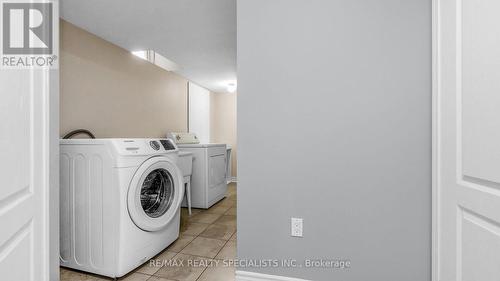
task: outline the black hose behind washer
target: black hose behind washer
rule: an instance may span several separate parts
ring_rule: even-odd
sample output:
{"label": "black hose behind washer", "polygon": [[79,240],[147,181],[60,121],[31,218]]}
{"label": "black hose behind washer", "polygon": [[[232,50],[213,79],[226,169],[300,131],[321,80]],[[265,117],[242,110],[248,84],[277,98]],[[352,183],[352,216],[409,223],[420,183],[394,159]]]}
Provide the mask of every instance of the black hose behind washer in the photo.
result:
{"label": "black hose behind washer", "polygon": [[90,138],[95,139],[95,137],[89,130],[83,129],[78,129],[73,131],[72,131],[66,134],[63,138],[64,139],[69,139],[76,135],[83,134],[85,134],[89,136]]}

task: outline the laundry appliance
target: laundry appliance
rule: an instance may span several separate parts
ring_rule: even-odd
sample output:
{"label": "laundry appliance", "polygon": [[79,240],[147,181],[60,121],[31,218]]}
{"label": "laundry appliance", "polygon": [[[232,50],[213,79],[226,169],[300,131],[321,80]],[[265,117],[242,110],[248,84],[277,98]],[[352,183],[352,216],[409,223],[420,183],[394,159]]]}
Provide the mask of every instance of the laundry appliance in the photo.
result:
{"label": "laundry appliance", "polygon": [[198,137],[193,133],[169,133],[168,136],[170,139],[174,140],[181,151],[187,151],[192,153],[193,157],[191,181],[191,206],[195,208],[200,208],[207,209],[225,197],[227,192],[227,173],[228,157],[226,144],[207,143],[200,143]]}
{"label": "laundry appliance", "polygon": [[180,223],[180,205],[184,194],[183,176],[176,164],[179,150],[173,141],[166,139],[71,139],[60,141],[60,262],[62,266],[115,278],[125,275],[160,252],[178,238]]}

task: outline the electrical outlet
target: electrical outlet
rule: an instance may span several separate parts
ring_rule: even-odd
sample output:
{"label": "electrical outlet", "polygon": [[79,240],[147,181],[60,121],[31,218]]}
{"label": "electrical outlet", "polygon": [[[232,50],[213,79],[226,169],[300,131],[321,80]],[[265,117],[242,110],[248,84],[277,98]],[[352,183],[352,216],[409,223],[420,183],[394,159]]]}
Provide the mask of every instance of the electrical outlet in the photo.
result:
{"label": "electrical outlet", "polygon": [[303,219],[301,218],[291,218],[291,236],[294,237],[303,237]]}

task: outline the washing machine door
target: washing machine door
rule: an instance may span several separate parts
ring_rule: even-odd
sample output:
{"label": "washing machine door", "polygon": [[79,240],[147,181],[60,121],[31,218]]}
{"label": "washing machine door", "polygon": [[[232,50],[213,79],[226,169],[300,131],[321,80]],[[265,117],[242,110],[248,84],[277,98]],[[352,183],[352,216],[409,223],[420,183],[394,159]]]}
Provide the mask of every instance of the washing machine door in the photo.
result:
{"label": "washing machine door", "polygon": [[183,179],[182,174],[178,167],[167,157],[152,157],[143,163],[136,172],[130,184],[128,192],[128,210],[131,218],[135,225],[145,231],[157,231],[166,227],[176,214],[179,209],[184,194]]}

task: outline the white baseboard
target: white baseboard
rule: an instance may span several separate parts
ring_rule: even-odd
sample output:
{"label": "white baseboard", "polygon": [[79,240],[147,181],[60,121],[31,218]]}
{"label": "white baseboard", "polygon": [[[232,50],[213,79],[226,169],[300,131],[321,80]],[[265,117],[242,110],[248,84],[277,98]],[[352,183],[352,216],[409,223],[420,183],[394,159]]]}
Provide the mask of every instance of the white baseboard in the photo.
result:
{"label": "white baseboard", "polygon": [[309,280],[294,278],[287,277],[281,276],[258,273],[242,271],[236,271],[236,281],[309,281]]}

